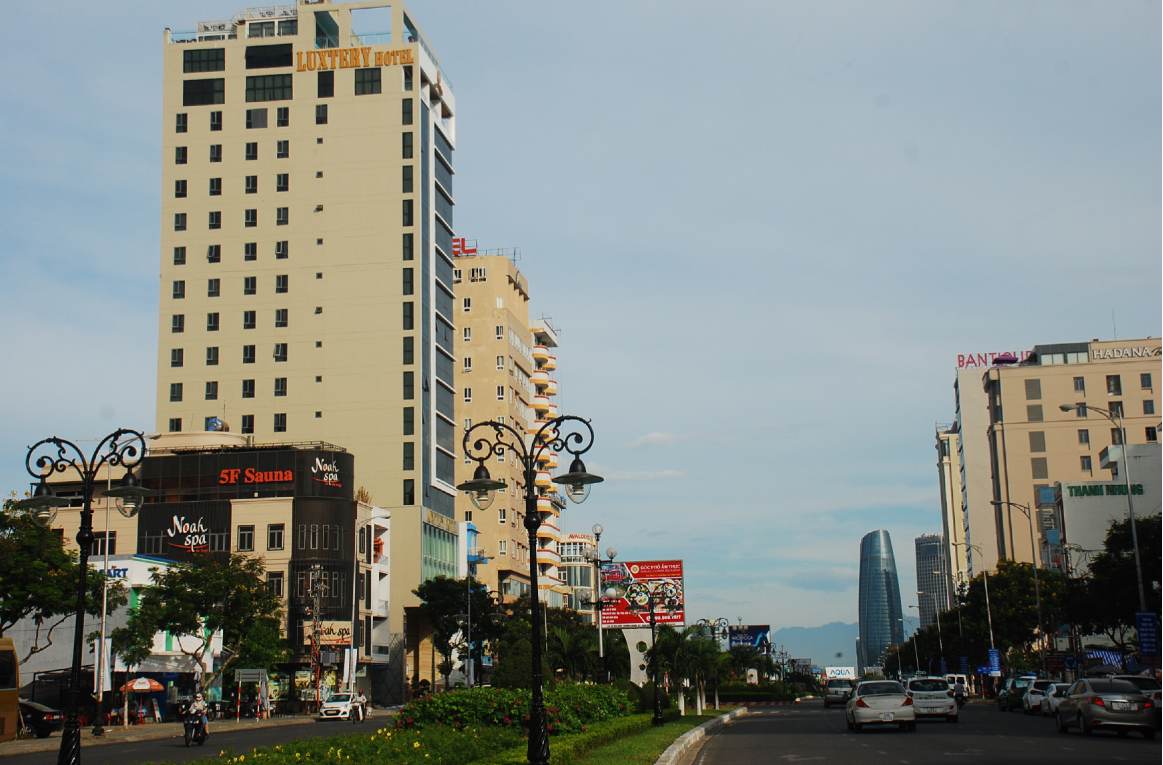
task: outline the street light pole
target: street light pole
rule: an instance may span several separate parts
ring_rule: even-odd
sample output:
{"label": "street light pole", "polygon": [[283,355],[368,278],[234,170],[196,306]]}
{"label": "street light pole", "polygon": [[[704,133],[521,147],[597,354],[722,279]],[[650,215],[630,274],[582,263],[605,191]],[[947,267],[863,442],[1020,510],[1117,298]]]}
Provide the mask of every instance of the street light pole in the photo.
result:
{"label": "street light pole", "polygon": [[530,556],[530,592],[532,647],[529,740],[527,754],[530,765],[547,765],[550,753],[542,675],[543,623],[539,597],[537,532],[542,524],[537,505],[537,458],[546,452],[567,452],[573,456],[569,472],[554,479],[571,501],[581,503],[588,497],[590,486],[603,480],[600,476],[587,472],[581,457],[593,444],[593,430],[588,421],[576,416],[563,415],[546,422],[534,433],[527,446],[526,436],[508,424],[496,421],[478,423],[465,432],[462,443],[464,456],[478,463],[473,479],[460,484],[456,489],[468,492],[475,507],[483,510],[491,504],[497,490],[506,486],[505,482],[491,478],[485,463],[488,458],[512,452],[522,466],[525,496],[525,512],[524,525],[528,533]]}
{"label": "street light pole", "polygon": [[[26,458],[26,471],[38,481],[32,497],[16,503],[17,507],[31,511],[35,521],[44,525],[50,524],[55,514],[54,508],[68,506],[68,501],[55,497],[47,481],[48,476],[73,470],[81,480],[82,509],[79,529],[74,539],[79,549],[77,598],[72,662],[65,709],[66,715],[57,765],[74,765],[80,763],[81,733],[79,719],[79,701],[83,655],[85,606],[88,587],[88,564],[94,539],[92,502],[98,473],[103,466],[124,467],[126,472],[118,487],[106,492],[106,498],[123,498],[123,513],[130,517],[135,514],[141,499],[157,493],[143,488],[133,472],[147,450],[142,432],[121,428],[99,442],[88,459],[73,442],[55,437],[42,440],[29,448]],[[97,711],[98,718],[104,713],[99,699]]]}
{"label": "street light pole", "polygon": [[[670,612],[678,603],[678,589],[670,582],[660,582],[646,587],[646,603],[651,631],[651,659],[654,711],[652,722],[653,727],[663,726],[664,722],[658,685],[658,674],[659,656],[656,632],[656,609],[659,602]],[[631,599],[631,608],[635,602]]]}
{"label": "street light pole", "polygon": [[[915,665],[916,671],[919,671],[919,654],[917,646],[917,636],[918,628],[914,624],[914,633],[912,641],[914,644]],[[908,617],[902,617],[902,621],[912,622],[912,619]]]}
{"label": "street light pole", "polygon": [[939,644],[942,659],[944,659],[943,646],[943,638],[939,615],[940,611],[935,596],[929,593],[921,591],[917,591],[917,595],[925,595],[930,597],[933,601],[936,620],[938,628]]}
{"label": "street light pole", "polygon": [[1042,671],[1043,676],[1047,675],[1045,652],[1045,646],[1046,638],[1043,626],[1040,598],[1040,587],[1038,574],[1039,562],[1034,540],[1033,509],[1029,506],[1011,502],[994,500],[990,504],[999,505],[1004,504],[1019,509],[1027,518],[1029,522],[1031,543],[1032,562],[1034,573],[1036,603]]}

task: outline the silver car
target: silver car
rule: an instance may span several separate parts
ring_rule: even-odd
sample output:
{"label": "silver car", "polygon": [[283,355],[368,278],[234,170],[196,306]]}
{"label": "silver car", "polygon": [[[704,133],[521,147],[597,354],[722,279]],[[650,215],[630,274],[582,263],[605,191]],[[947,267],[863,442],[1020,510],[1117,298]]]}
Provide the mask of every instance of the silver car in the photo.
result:
{"label": "silver car", "polygon": [[942,717],[949,722],[958,722],[958,707],[954,698],[954,694],[947,681],[943,678],[927,677],[907,680],[906,693],[912,699],[917,717],[928,716]]}
{"label": "silver car", "polygon": [[1058,707],[1055,717],[1057,730],[1061,733],[1067,733],[1071,727],[1078,727],[1083,735],[1090,736],[1095,729],[1111,729],[1123,737],[1132,730],[1138,730],[1146,739],[1154,739],[1154,703],[1134,685],[1124,680],[1102,679],[1080,679],[1070,687]]}
{"label": "silver car", "polygon": [[875,724],[896,725],[902,730],[916,731],[916,716],[913,701],[899,682],[891,681],[864,681],[856,685],[852,696],[846,704],[846,721],[848,729],[857,732],[862,731],[865,725]]}
{"label": "silver car", "polygon": [[1027,688],[1022,698],[1023,713],[1029,715],[1039,713],[1041,701],[1051,684],[1049,680],[1034,680]]}
{"label": "silver car", "polygon": [[827,708],[835,704],[843,705],[848,701],[853,689],[853,683],[851,680],[839,678],[830,678],[825,688],[824,705]]}

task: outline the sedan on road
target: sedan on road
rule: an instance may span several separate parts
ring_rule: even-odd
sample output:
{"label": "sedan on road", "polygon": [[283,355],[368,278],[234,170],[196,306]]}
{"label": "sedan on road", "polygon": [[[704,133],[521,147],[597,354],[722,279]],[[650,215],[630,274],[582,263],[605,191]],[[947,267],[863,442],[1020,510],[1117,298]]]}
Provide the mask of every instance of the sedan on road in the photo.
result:
{"label": "sedan on road", "polygon": [[930,677],[910,679],[907,683],[906,693],[912,699],[916,717],[930,716],[941,717],[950,722],[958,722],[958,709],[953,692],[946,679]]}
{"label": "sedan on road", "polygon": [[34,732],[37,738],[46,738],[54,732],[63,729],[64,716],[60,711],[35,702],[19,699],[19,710],[25,726]]}
{"label": "sedan on road", "polygon": [[828,680],[825,690],[824,703],[825,709],[835,704],[845,704],[848,700],[853,689],[853,684],[851,680],[838,678],[833,678]]}
{"label": "sedan on road", "polygon": [[860,732],[865,725],[898,725],[901,730],[916,731],[916,716],[913,699],[908,696],[904,687],[897,681],[866,681],[857,684],[846,706],[846,722],[849,730]]}
{"label": "sedan on road", "polygon": [[1034,682],[1034,677],[1013,677],[1006,680],[1004,684],[997,694],[997,703],[999,711],[1007,712],[1016,709],[1022,708],[1022,698],[1029,685]]}
{"label": "sedan on road", "polygon": [[1070,683],[1052,683],[1046,690],[1039,704],[1041,715],[1047,717],[1054,717],[1061,700],[1065,697],[1066,693],[1070,686]]}
{"label": "sedan on road", "polygon": [[1049,680],[1035,680],[1030,683],[1022,697],[1022,704],[1023,712],[1028,715],[1039,713],[1041,701],[1051,684]]}
{"label": "sedan on road", "polygon": [[1138,730],[1146,739],[1153,739],[1155,735],[1153,702],[1134,685],[1124,680],[1102,679],[1081,679],[1072,685],[1058,707],[1055,718],[1057,730],[1061,733],[1067,733],[1071,727],[1078,727],[1084,736],[1090,736],[1095,729],[1110,729],[1125,737],[1131,730]]}

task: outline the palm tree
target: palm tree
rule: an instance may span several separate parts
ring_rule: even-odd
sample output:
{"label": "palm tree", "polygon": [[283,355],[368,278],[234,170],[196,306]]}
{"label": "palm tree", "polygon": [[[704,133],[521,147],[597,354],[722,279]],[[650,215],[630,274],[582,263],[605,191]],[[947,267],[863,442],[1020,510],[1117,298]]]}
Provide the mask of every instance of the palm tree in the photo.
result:
{"label": "palm tree", "polygon": [[591,631],[568,631],[560,626],[549,629],[546,662],[552,671],[561,671],[564,676],[576,681],[584,681],[592,675],[596,666],[596,646],[595,633]]}
{"label": "palm tree", "polygon": [[757,655],[755,651],[751,646],[741,645],[736,645],[730,649],[729,653],[730,659],[730,666],[736,677],[741,679],[746,683],[748,670],[754,668],[756,664]]}

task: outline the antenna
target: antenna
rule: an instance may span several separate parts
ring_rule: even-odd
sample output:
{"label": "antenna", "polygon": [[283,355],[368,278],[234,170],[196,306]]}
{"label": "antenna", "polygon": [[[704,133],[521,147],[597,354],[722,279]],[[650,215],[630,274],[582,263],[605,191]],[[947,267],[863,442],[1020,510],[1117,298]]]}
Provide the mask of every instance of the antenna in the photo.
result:
{"label": "antenna", "polygon": [[1112,308],[1111,316],[1112,322],[1112,327],[1113,339],[1117,341],[1117,329],[1115,317],[1115,312]]}

